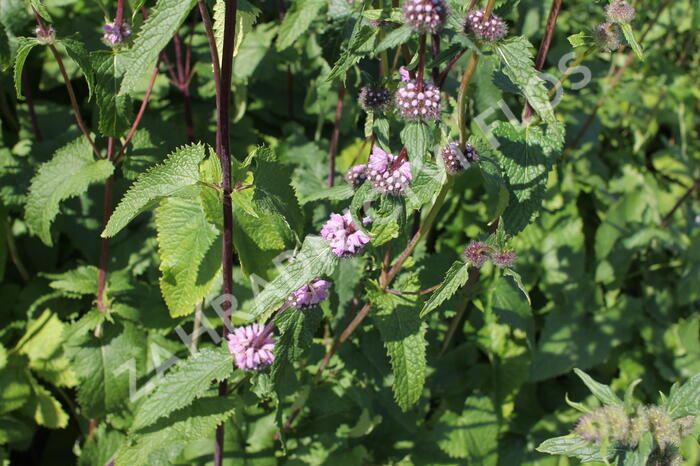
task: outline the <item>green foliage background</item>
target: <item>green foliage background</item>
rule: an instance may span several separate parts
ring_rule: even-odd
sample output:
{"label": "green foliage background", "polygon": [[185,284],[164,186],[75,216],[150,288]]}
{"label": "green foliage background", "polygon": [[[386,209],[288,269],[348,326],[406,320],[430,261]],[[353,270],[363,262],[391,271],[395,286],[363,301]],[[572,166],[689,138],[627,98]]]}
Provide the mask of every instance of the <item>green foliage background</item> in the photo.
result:
{"label": "green foliage background", "polygon": [[[335,0],[293,0],[281,21],[277,1],[239,1],[233,81],[232,143],[234,182],[250,187],[233,193],[234,218],[236,325],[269,317],[290,292],[319,275],[333,280],[331,298],[315,311],[279,314],[277,360],[270,370],[252,375],[233,370],[229,353],[212,337],[222,326],[213,308],[221,291],[221,192],[221,171],[212,150],[216,125],[211,59],[205,33],[193,0],[127,1],[134,38],[124,50],[109,51],[100,41],[102,23],[112,18],[115,6],[86,0],[30,1],[57,28],[57,44],[94,140],[104,149],[106,137],[125,138],[144,95],[154,65],[160,67],[143,120],[119,164],[97,159],[75,123],[58,66],[49,50],[32,38],[35,22],[24,0],[3,0],[0,4],[0,244],[0,459],[4,464],[103,465],[115,457],[118,464],[211,464],[215,425],[225,423],[225,464],[423,464],[546,465],[577,464],[579,460],[548,456],[534,450],[543,440],[570,432],[579,414],[565,400],[598,403],[572,371],[578,367],[621,394],[640,378],[633,397],[646,405],[700,371],[700,204],[696,187],[700,176],[700,1],[639,0],[632,28],[644,51],[644,61],[622,49],[614,54],[594,52],[583,61],[592,78],[582,89],[571,89],[583,75],[573,74],[553,112],[540,85],[529,98],[541,120],[527,131],[512,127],[496,103],[501,99],[518,116],[523,108],[522,85],[535,75],[531,59],[542,38],[551,1],[500,0],[495,11],[510,23],[510,38],[482,55],[467,98],[471,139],[482,155],[481,164],[456,178],[433,227],[391,286],[412,293],[446,282],[436,293],[419,296],[387,294],[377,283],[386,243],[394,260],[409,240],[414,212],[426,214],[446,178],[433,153],[457,135],[455,100],[467,53],[445,82],[443,122],[429,125],[367,118],[357,103],[358,90],[376,75],[381,52],[405,43],[413,55],[419,42],[404,27],[380,34],[366,20],[401,18],[386,5]],[[338,173],[367,158],[366,128],[376,131],[379,143],[397,153],[403,143],[423,176],[415,178],[415,196],[405,203],[381,204],[371,252],[360,258],[336,260],[317,234],[329,215],[372,198],[368,188],[351,191],[338,175],[335,189],[326,190],[328,152],[341,82],[345,86],[337,162]],[[564,1],[544,71],[561,77],[560,57],[584,51],[570,35],[590,32],[603,18],[604,2]],[[519,258],[512,273],[485,266],[475,283],[463,286],[472,272],[460,258],[465,245],[475,239],[502,242],[506,232]],[[161,50],[174,60],[173,34],[191,42],[193,128],[197,144],[187,145],[183,93],[169,81]],[[367,319],[341,347],[322,376],[316,375],[327,348],[366,301],[374,304]],[[108,312],[99,312],[95,304],[101,236],[111,237],[106,292]],[[202,323],[218,330],[199,336],[200,351],[193,356],[179,335],[192,335],[195,311],[204,301]],[[456,33],[458,15],[444,38],[442,64],[473,43]],[[491,150],[474,117],[491,108],[500,150]],[[697,432],[681,445],[687,465],[700,464]],[[102,228],[104,185],[113,183],[115,212]],[[216,43],[223,44],[223,5],[211,1]],[[299,253],[294,263],[278,268],[274,259],[290,249]],[[42,137],[37,139],[25,95],[31,97]],[[217,397],[216,380],[235,388],[228,397]],[[501,218],[501,231],[489,237],[489,225]],[[151,15],[145,23],[138,10],[144,3]]]}

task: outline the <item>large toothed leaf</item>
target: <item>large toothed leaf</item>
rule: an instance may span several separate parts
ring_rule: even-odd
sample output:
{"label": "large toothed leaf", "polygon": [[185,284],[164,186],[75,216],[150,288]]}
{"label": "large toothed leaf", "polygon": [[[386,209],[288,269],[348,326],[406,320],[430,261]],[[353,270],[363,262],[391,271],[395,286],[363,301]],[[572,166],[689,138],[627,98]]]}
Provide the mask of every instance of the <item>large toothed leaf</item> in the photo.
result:
{"label": "large toothed leaf", "polygon": [[622,405],[623,403],[610,387],[596,381],[582,370],[575,368],[574,371],[589,389],[593,395],[606,405]]}
{"label": "large toothed leaf", "polygon": [[197,304],[207,295],[214,283],[220,267],[221,246],[216,240],[219,235],[218,229],[208,221],[197,194],[199,188],[194,186],[192,197],[172,197],[164,199],[156,210],[156,224],[158,235],[161,277],[160,282],[161,291],[172,316],[177,317],[193,313]]}
{"label": "large toothed leaf", "polygon": [[156,464],[155,459],[165,460],[164,464],[168,464],[177,457],[188,442],[211,437],[213,442],[213,434],[216,427],[230,417],[234,412],[236,401],[230,398],[210,397],[197,400],[191,405],[173,413],[169,417],[162,419],[139,434],[134,436],[117,451],[115,466],[135,466]]}
{"label": "large toothed leaf", "polygon": [[445,277],[440,287],[432,293],[420,312],[420,317],[422,318],[449,299],[467,282],[469,275],[469,265],[461,261],[456,261],[447,272]]}
{"label": "large toothed leaf", "polygon": [[446,412],[439,418],[435,428],[435,433],[439,447],[451,457],[456,458],[469,459],[467,464],[496,465],[498,461],[497,451],[498,447],[498,417],[492,402],[486,395],[472,395],[465,400],[464,410],[460,413]]}
{"label": "large toothed leaf", "polygon": [[689,415],[696,416],[700,415],[700,373],[697,373],[682,385],[675,384],[671,389],[667,404],[669,410],[675,419]]}
{"label": "large toothed leaf", "polygon": [[638,57],[643,61],[645,60],[643,49],[637,40],[634,33],[633,29],[629,23],[625,23],[620,25],[620,26],[625,37],[630,46]]}
{"label": "large toothed leaf", "polygon": [[278,37],[276,43],[276,47],[278,51],[283,50],[290,46],[302,35],[306,32],[313,21],[318,15],[319,11],[328,3],[324,0],[295,0],[285,16],[279,31]]}
{"label": "large toothed leaf", "polygon": [[33,411],[35,421],[40,425],[53,429],[60,429],[66,427],[69,419],[68,415],[64,410],[60,402],[52,395],[50,391],[45,388],[35,380],[30,377],[33,393],[33,399],[29,402],[34,404]]}
{"label": "large toothed leaf", "polygon": [[25,218],[32,232],[40,237],[45,244],[52,245],[50,227],[59,211],[59,206],[61,201],[84,193],[91,184],[100,182],[105,180],[113,173],[114,167],[110,161],[94,159],[91,147],[83,136],[57,150],[49,161],[41,165],[31,182],[25,210]]}
{"label": "large toothed leaf", "polygon": [[[420,397],[425,382],[426,372],[426,351],[425,328],[418,315],[415,295],[405,295],[399,296],[387,293],[378,289],[372,289],[370,293],[370,299],[375,308],[371,315],[380,332],[385,347],[390,358],[394,379],[392,387],[395,399],[400,408],[405,411],[417,402]],[[396,286],[405,291],[416,291],[419,287],[402,285],[398,282]]]}
{"label": "large toothed leaf", "polygon": [[19,37],[17,40],[17,45],[14,68],[14,80],[17,98],[22,100],[22,71],[26,60],[32,48],[39,44],[36,38]]}
{"label": "large toothed leaf", "polygon": [[142,26],[131,48],[126,55],[125,73],[120,90],[120,94],[130,93],[138,89],[139,85],[152,73],[161,51],[167,45],[196,3],[196,0],[158,0],[155,6],[149,9],[149,17]]}
{"label": "large toothed leaf", "polygon": [[537,451],[554,455],[559,455],[577,458],[583,462],[601,462],[605,461],[600,452],[600,447],[596,446],[576,435],[570,433],[570,435],[549,439],[543,442],[537,447]]}
{"label": "large toothed leaf", "polygon": [[120,137],[129,129],[132,119],[131,97],[127,95],[119,95],[118,91],[123,70],[119,65],[119,56],[112,51],[99,51],[94,53],[93,60],[93,66],[96,76],[96,101],[99,111],[99,130],[104,136]]}
{"label": "large toothed leaf", "polygon": [[70,38],[65,38],[57,41],[64,46],[67,53],[79,67],[83,74],[88,86],[88,100],[92,97],[95,85],[95,78],[92,64],[89,53],[81,41]]}
{"label": "large toothed leaf", "polygon": [[146,210],[163,198],[175,194],[181,190],[197,183],[199,178],[198,164],[205,157],[205,147],[199,143],[194,145],[184,146],[171,153],[163,163],[151,168],[140,176],[128,190],[113,213],[102,234],[103,237],[110,237],[115,235],[140,213]]}
{"label": "large toothed leaf", "polygon": [[226,350],[220,348],[216,349],[205,349],[186,360],[182,362],[162,379],[155,390],[138,408],[132,427],[132,431],[140,430],[152,424],[162,417],[168,416],[172,412],[187,406],[207,392],[212,387],[212,381],[222,381],[231,375],[233,371],[233,362],[231,354]]}

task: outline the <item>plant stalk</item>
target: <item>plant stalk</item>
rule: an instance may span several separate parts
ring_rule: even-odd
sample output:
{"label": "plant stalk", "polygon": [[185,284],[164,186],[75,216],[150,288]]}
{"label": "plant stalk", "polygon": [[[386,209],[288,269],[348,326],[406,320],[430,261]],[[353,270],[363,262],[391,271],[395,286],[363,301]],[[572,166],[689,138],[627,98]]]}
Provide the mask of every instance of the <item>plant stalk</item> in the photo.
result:
{"label": "plant stalk", "polygon": [[341,83],[338,90],[338,96],[336,105],[334,126],[329,147],[329,170],[327,183],[328,187],[334,187],[335,169],[335,161],[337,153],[339,138],[340,126],[343,110],[343,103],[346,89],[344,85]]}

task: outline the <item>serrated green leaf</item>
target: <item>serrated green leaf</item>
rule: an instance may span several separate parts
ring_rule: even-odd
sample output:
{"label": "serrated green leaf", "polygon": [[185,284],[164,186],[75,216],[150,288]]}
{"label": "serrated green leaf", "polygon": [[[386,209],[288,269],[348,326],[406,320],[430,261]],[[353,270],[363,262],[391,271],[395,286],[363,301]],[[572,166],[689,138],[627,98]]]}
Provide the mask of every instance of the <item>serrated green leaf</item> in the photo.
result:
{"label": "serrated green leaf", "polygon": [[405,206],[402,200],[392,196],[383,196],[380,200],[378,209],[370,211],[372,220],[370,233],[371,243],[374,247],[380,246],[398,237],[402,226],[406,223],[406,217]]}
{"label": "serrated green leaf", "polygon": [[526,298],[529,305],[531,305],[530,297],[527,291],[522,282],[522,279],[519,273],[516,272],[509,268],[503,270],[503,276],[511,277],[518,288]]}
{"label": "serrated green leaf", "polygon": [[291,292],[310,282],[315,278],[332,275],[338,262],[338,258],[333,254],[328,242],[319,236],[310,235],[306,237],[299,253],[292,262],[284,266],[277,277],[264,288],[262,292],[258,294],[251,309],[252,316],[263,321],[284,302]]}
{"label": "serrated green leaf", "polygon": [[126,193],[111,216],[107,225],[102,233],[102,237],[109,237],[113,236],[126,226],[129,222],[139,214],[152,206],[163,198],[173,195],[181,190],[197,183],[199,179],[199,164],[205,156],[205,147],[201,144],[180,147],[171,153],[163,163],[153,167],[138,177]]}
{"label": "serrated green leaf", "polygon": [[65,292],[68,296],[83,295],[95,295],[97,291],[98,275],[99,269],[94,266],[80,266],[75,269],[69,270],[65,272],[57,274],[46,274],[42,275],[52,281],[48,285],[54,289]]}
{"label": "serrated green leaf", "polygon": [[[131,97],[127,95],[119,95],[120,80],[123,74],[123,70],[119,65],[119,56],[112,51],[99,51],[94,53],[93,62],[96,78],[96,101],[99,111],[99,130],[104,136],[120,137],[130,128],[132,117]],[[135,144],[136,135],[131,142]]]}
{"label": "serrated green leaf", "polygon": [[600,383],[578,368],[574,368],[574,371],[589,389],[593,395],[606,405],[622,405],[623,403],[610,387]]}
{"label": "serrated green leaf", "polygon": [[548,439],[541,443],[536,449],[540,452],[555,455],[559,455],[577,458],[583,462],[596,462],[594,461],[604,462],[605,460],[600,454],[600,448],[588,442],[576,435],[570,433],[570,435]]}
{"label": "serrated green leaf", "polygon": [[697,373],[682,385],[675,384],[671,389],[668,400],[666,404],[667,408],[675,419],[691,415],[696,416],[700,415],[700,373]]}
{"label": "serrated green leaf", "polygon": [[0,372],[0,415],[23,407],[30,399],[32,391],[26,368],[26,356],[10,355],[4,368]]}
{"label": "serrated green leaf", "polygon": [[[326,79],[327,83],[339,78],[345,83],[347,71],[360,61],[364,54],[358,51],[365,43],[370,43],[372,38],[376,37],[377,31],[367,26],[363,18],[358,18],[355,23],[349,40],[347,45],[334,65],[330,73]],[[366,5],[364,2],[362,8],[364,9]]]}
{"label": "serrated green leaf", "polygon": [[420,318],[424,318],[428,314],[454,295],[460,288],[466,284],[469,276],[469,265],[462,261],[455,261],[447,272],[445,277],[440,287],[430,295],[420,312]]}
{"label": "serrated green leaf", "polygon": [[[241,44],[245,36],[252,31],[254,25],[261,11],[246,0],[237,0],[234,47],[233,52],[233,57],[237,56]],[[225,17],[225,0],[217,0],[214,6],[213,23],[214,34],[220,63],[222,58],[221,52],[223,49],[224,29]]]}
{"label": "serrated green leaf", "polygon": [[219,236],[219,230],[207,220],[198,195],[199,186],[191,186],[193,193],[191,197],[170,197],[163,200],[156,210],[155,217],[158,239],[161,277],[160,284],[162,294],[172,317],[179,317],[193,313],[197,304],[208,294],[215,282],[220,269],[220,242],[216,241]]}
{"label": "serrated green leaf", "polygon": [[17,39],[17,46],[15,55],[14,72],[14,80],[17,98],[18,99],[22,99],[22,71],[26,60],[29,54],[34,47],[39,44],[36,38],[18,37]]}
{"label": "serrated green leaf", "polygon": [[196,3],[196,0],[158,0],[155,6],[149,9],[149,17],[143,24],[132,46],[125,54],[126,61],[124,77],[121,84],[119,94],[125,94],[135,91],[141,82],[150,75],[157,62],[160,52],[168,43],[186,18]]}
{"label": "serrated green leaf", "polygon": [[403,143],[408,151],[408,156],[411,163],[421,162],[428,158],[428,153],[429,149],[432,145],[432,132],[427,123],[420,121],[415,121],[407,124],[401,132],[400,136]]}
{"label": "serrated green leaf", "polygon": [[58,41],[58,43],[62,44],[66,50],[67,53],[80,68],[88,85],[88,100],[90,100],[94,92],[95,84],[95,75],[89,53],[82,42],[69,38],[64,38]]}
{"label": "serrated green leaf", "polygon": [[311,202],[322,200],[326,200],[339,201],[348,199],[352,197],[354,193],[354,190],[352,186],[348,184],[344,184],[317,191],[300,199],[301,205]]}
{"label": "serrated green leaf", "polygon": [[135,383],[137,375],[143,372],[145,364],[146,334],[132,323],[115,319],[114,324],[104,320],[100,325],[99,337],[94,336],[91,331],[65,340],[64,348],[79,381],[77,397],[85,416],[92,418],[102,418],[107,414],[123,408],[129,403],[131,381]]}
{"label": "serrated green leaf", "polygon": [[296,0],[285,16],[280,28],[276,42],[276,50],[281,51],[292,45],[299,37],[307,31],[313,21],[318,15],[321,10],[328,3],[324,0]]}
{"label": "serrated green leaf", "polygon": [[633,29],[629,23],[624,23],[619,25],[626,39],[630,46],[638,57],[643,61],[645,60],[643,49],[636,39]]}
{"label": "serrated green leaf", "polygon": [[41,165],[31,182],[25,208],[25,218],[30,229],[34,234],[38,235],[45,244],[52,246],[50,227],[59,210],[60,202],[67,199],[84,193],[91,184],[97,183],[105,180],[113,173],[114,165],[106,160],[94,160],[91,146],[83,136],[57,150],[49,161]]}
{"label": "serrated green leaf", "polygon": [[468,464],[491,465],[497,464],[498,433],[498,417],[492,402],[487,396],[479,395],[472,395],[465,400],[463,411],[459,414],[448,411],[441,416],[435,428],[435,433],[439,447],[452,458],[468,459]]}
{"label": "serrated green leaf", "polygon": [[181,363],[158,382],[158,386],[143,403],[139,406],[131,428],[132,432],[141,430],[173,412],[189,405],[208,391],[212,385],[212,381],[223,381],[233,373],[233,362],[232,355],[225,349],[218,348],[216,349],[204,349]]}
{"label": "serrated green leaf", "polygon": [[369,297],[375,309],[371,314],[372,318],[380,332],[385,347],[390,358],[394,380],[392,386],[395,400],[402,410],[406,411],[417,402],[421,395],[426,375],[426,351],[425,328],[418,315],[416,307],[416,296],[408,295],[399,296],[387,293],[377,289],[371,289]]}
{"label": "serrated green leaf", "polygon": [[[411,169],[413,177],[410,188],[406,195],[406,205],[409,210],[418,210],[425,205],[431,203],[435,197],[440,191],[446,181],[446,172],[438,167],[436,163],[429,159],[417,162],[411,161]],[[452,180],[446,182],[452,183]]]}
{"label": "serrated green leaf", "polygon": [[53,21],[49,13],[44,4],[43,0],[28,0],[30,5],[34,8],[41,17],[46,20],[51,22]]}
{"label": "serrated green leaf", "polygon": [[157,422],[142,433],[132,438],[129,443],[122,445],[116,456],[115,466],[135,466],[155,464],[151,455],[156,455],[169,463],[180,454],[186,443],[212,436],[216,426],[220,424],[233,415],[236,404],[235,400],[217,397],[211,397],[197,400],[189,406],[173,413],[168,417]]}
{"label": "serrated green leaf", "polygon": [[34,420],[40,425],[53,429],[66,428],[69,418],[67,413],[63,409],[61,403],[53,397],[51,393],[37,382],[32,379],[33,400],[35,404],[34,409]]}
{"label": "serrated green leaf", "polygon": [[409,41],[414,33],[410,26],[404,24],[388,33],[379,43],[375,51],[376,54],[386,50],[395,48]]}
{"label": "serrated green leaf", "polygon": [[588,36],[583,32],[579,32],[581,33],[574,34],[567,37],[568,40],[572,47],[576,48],[585,46],[588,42],[586,39]]}

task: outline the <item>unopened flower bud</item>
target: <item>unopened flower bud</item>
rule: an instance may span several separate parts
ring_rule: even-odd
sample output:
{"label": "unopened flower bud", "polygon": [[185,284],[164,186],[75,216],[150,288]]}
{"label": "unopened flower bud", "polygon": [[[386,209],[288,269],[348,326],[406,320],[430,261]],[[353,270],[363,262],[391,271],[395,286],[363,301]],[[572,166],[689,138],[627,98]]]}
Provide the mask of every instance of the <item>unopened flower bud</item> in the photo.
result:
{"label": "unopened flower bud", "polygon": [[367,179],[367,165],[355,165],[348,170],[345,176],[346,180],[353,188],[357,188],[363,184]]}
{"label": "unopened flower bud", "polygon": [[611,52],[619,48],[622,42],[622,36],[621,31],[618,25],[609,22],[605,22],[597,26],[594,32],[594,37],[596,42],[601,49],[608,52]]}
{"label": "unopened flower bud", "polygon": [[131,35],[131,27],[126,23],[122,23],[121,27],[117,27],[115,23],[107,23],[102,27],[104,34],[102,39],[105,44],[110,46],[114,46],[122,43],[125,39]]}
{"label": "unopened flower bud", "polygon": [[35,30],[36,37],[38,42],[45,45],[49,45],[54,43],[56,39],[56,33],[54,27],[51,25],[49,25],[44,29],[38,26]]}
{"label": "unopened flower bud", "polygon": [[612,23],[629,23],[635,18],[636,12],[635,8],[626,1],[617,0],[607,5],[605,10],[606,20]]}
{"label": "unopened flower bud", "polygon": [[314,308],[321,302],[328,298],[328,294],[327,289],[331,287],[331,283],[320,278],[316,278],[309,284],[303,286],[289,295],[288,300],[290,306],[300,310],[304,310]]}
{"label": "unopened flower bud", "polygon": [[478,38],[491,42],[495,42],[501,40],[507,35],[508,29],[507,23],[499,17],[492,13],[486,21],[484,21],[485,10],[470,10],[465,17],[463,31],[467,34],[472,34]]}
{"label": "unopened flower bud", "polygon": [[359,96],[359,101],[360,105],[366,112],[385,111],[391,100],[391,94],[386,88],[373,88],[366,86],[361,89]]}
{"label": "unopened flower bud", "polygon": [[482,267],[489,257],[484,253],[489,249],[484,243],[472,241],[465,249],[464,252],[464,256],[467,262],[472,265],[478,268]]}
{"label": "unopened flower bud", "polygon": [[407,0],[403,8],[403,12],[406,23],[419,33],[428,33],[433,34],[439,31],[445,23],[447,16],[448,8],[444,0]]}
{"label": "unopened flower bud", "polygon": [[404,83],[397,91],[395,101],[397,107],[402,117],[408,120],[415,120],[432,121],[439,118],[442,110],[440,91],[431,81],[424,81],[420,87],[414,78]]}
{"label": "unopened flower bud", "polygon": [[517,259],[516,253],[512,251],[507,251],[497,251],[492,254],[491,257],[493,264],[501,268],[509,268],[513,266]]}
{"label": "unopened flower bud", "polygon": [[480,159],[479,154],[471,144],[467,143],[463,151],[460,148],[458,143],[453,142],[446,145],[443,149],[441,155],[445,164],[446,169],[449,174],[454,175],[469,168],[472,163],[477,163]]}

